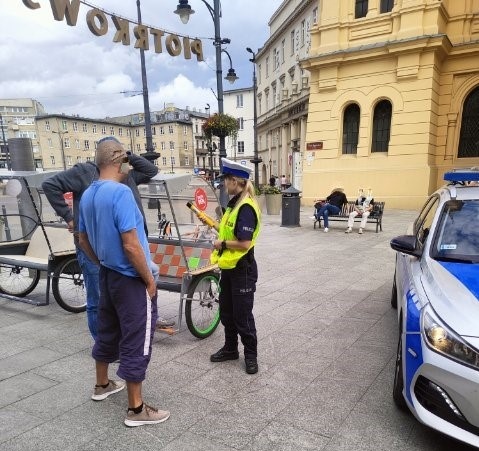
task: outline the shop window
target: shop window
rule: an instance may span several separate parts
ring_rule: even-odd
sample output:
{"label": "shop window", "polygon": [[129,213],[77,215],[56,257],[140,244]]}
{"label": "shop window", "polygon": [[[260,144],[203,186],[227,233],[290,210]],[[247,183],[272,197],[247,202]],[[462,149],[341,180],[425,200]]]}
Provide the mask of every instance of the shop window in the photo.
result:
{"label": "shop window", "polygon": [[378,103],[374,109],[372,145],[371,152],[387,152],[389,144],[391,127],[392,105],[388,100],[383,100]]}
{"label": "shop window", "polygon": [[366,16],[368,11],[368,0],[355,0],[355,18],[361,18]]}
{"label": "shop window", "polygon": [[360,109],[357,104],[351,104],[344,110],[343,127],[343,142],[342,146],[343,154],[356,154],[357,150],[359,133]]}
{"label": "shop window", "polygon": [[458,158],[475,158],[479,157],[479,87],[476,87],[467,97],[465,101],[462,115],[460,137],[458,153]]}

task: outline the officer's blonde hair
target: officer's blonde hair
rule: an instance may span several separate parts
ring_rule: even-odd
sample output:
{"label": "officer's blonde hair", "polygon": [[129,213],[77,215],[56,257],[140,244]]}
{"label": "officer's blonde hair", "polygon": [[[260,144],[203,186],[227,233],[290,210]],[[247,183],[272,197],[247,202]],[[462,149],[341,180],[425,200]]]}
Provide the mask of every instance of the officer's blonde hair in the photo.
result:
{"label": "officer's blonde hair", "polygon": [[[240,187],[242,188],[242,191],[237,203],[236,204],[237,206],[241,204],[241,203],[246,197],[250,197],[259,209],[255,194],[255,190],[253,185],[251,181],[250,180],[237,177],[235,177],[235,179]],[[258,220],[259,222],[259,217]]]}

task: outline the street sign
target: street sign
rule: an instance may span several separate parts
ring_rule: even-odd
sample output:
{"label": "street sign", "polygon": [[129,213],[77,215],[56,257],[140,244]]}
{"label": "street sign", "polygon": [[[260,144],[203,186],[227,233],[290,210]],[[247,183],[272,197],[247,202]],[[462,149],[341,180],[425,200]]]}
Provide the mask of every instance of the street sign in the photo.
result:
{"label": "street sign", "polygon": [[245,160],[241,160],[240,163],[241,165],[246,166],[247,165],[247,161]]}
{"label": "street sign", "polygon": [[202,211],[206,210],[208,204],[207,195],[205,191],[201,188],[197,188],[195,192],[195,203],[198,209]]}
{"label": "street sign", "polygon": [[198,167],[194,167],[194,174],[197,175],[199,174],[199,168]]}

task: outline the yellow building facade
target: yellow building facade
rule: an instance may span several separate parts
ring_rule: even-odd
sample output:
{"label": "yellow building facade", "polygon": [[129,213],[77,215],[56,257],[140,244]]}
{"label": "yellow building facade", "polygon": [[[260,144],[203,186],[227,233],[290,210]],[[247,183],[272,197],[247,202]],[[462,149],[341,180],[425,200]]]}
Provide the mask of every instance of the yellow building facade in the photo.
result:
{"label": "yellow building facade", "polygon": [[316,198],[326,196],[334,186],[342,186],[350,199],[355,199],[358,188],[371,189],[376,200],[385,201],[388,208],[417,209],[429,194],[443,184],[443,173],[452,168],[479,166],[479,0],[342,0],[337,2],[321,1],[318,25],[311,30],[311,48],[309,56],[301,62],[302,67],[310,72],[310,94],[305,148],[301,148],[303,165],[303,202],[310,206]]}

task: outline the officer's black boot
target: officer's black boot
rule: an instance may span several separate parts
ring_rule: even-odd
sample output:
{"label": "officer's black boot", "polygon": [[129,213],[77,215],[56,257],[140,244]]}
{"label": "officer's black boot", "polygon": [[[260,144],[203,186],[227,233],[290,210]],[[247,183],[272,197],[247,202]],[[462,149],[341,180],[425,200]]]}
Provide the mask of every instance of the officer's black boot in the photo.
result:
{"label": "officer's black boot", "polygon": [[245,358],[245,365],[246,373],[251,374],[256,374],[258,371],[258,366],[257,359],[255,358]]}
{"label": "officer's black boot", "polygon": [[237,350],[236,351],[232,351],[226,350],[222,348],[210,356],[210,361],[213,362],[221,362],[229,360],[236,360],[239,358],[239,354]]}

